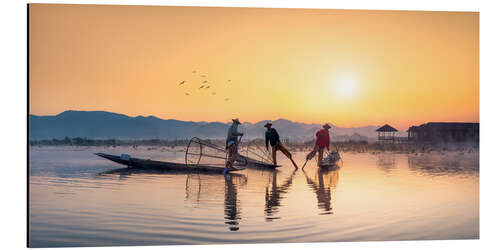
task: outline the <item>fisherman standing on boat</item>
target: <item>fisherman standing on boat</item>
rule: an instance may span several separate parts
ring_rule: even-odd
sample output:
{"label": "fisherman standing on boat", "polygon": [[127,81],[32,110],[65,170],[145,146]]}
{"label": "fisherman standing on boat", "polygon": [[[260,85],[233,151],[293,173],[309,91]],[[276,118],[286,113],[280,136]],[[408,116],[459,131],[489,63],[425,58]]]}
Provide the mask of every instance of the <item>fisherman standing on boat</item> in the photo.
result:
{"label": "fisherman standing on boat", "polygon": [[265,135],[266,150],[270,151],[269,150],[268,145],[271,144],[272,149],[272,153],[273,165],[277,165],[276,155],[276,151],[279,150],[288,158],[290,159],[296,169],[298,169],[298,168],[292,157],[291,153],[284,147],[280,141],[278,132],[273,128],[271,128],[272,124],[268,122],[263,126],[267,128]]}
{"label": "fisherman standing on boat", "polygon": [[229,170],[234,170],[238,168],[233,167],[234,162],[236,159],[238,155],[238,136],[243,136],[243,133],[239,133],[237,127],[241,124],[238,118],[234,119],[232,119],[233,123],[229,128],[228,131],[226,142],[226,149],[228,152],[228,158],[226,164],[226,169]]}
{"label": "fisherman standing on boat", "polygon": [[325,148],[325,146],[329,152],[330,138],[328,129],[332,128],[327,124],[325,124],[321,130],[317,131],[316,136],[316,141],[314,149],[306,156],[306,162],[311,159],[318,153],[318,168],[321,164],[323,159],[323,153]]}

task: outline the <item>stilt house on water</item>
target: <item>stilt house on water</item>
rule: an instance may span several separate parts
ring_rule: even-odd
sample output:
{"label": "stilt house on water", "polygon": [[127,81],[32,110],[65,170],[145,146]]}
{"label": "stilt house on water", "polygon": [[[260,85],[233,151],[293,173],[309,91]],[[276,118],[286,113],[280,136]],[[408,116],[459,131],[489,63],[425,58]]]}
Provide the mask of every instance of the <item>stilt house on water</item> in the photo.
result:
{"label": "stilt house on water", "polygon": [[428,122],[430,123],[423,124],[419,126],[413,126],[408,129],[408,140],[414,142],[479,142],[479,123],[471,123],[449,122]]}
{"label": "stilt house on water", "polygon": [[381,142],[394,142],[396,139],[395,134],[398,130],[387,124],[385,124],[385,125],[377,129],[376,131],[378,134],[378,141]]}

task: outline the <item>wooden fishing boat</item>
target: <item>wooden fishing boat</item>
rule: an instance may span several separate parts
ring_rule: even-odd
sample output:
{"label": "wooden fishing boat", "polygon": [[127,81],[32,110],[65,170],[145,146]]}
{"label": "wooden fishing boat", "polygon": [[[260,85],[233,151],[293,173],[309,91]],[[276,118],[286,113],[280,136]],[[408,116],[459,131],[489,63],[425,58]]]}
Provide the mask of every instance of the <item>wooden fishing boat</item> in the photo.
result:
{"label": "wooden fishing boat", "polygon": [[265,162],[253,159],[245,156],[239,155],[238,156],[239,158],[244,159],[247,163],[247,165],[246,166],[250,168],[251,167],[263,168],[274,169],[280,167],[281,167],[281,165],[277,165],[265,163]]}
{"label": "wooden fishing boat", "polygon": [[340,168],[338,164],[320,164],[319,167],[320,170],[324,171],[335,170]]}
{"label": "wooden fishing boat", "polygon": [[[162,161],[148,160],[137,158],[133,158],[126,154],[123,154],[119,156],[102,153],[96,153],[96,155],[120,164],[128,166],[130,168],[146,169],[165,170],[176,170],[198,172],[202,172],[223,173],[227,158],[227,153],[225,149],[213,144],[209,141],[193,137],[190,141],[186,149],[185,158],[185,163],[165,162]],[[262,160],[258,160],[239,154],[234,163],[234,165],[237,169],[227,170],[230,172],[246,169],[243,167],[250,167],[262,169],[274,169],[280,166],[274,165]]]}
{"label": "wooden fishing boat", "polygon": [[[96,155],[114,162],[117,163],[128,166],[130,168],[148,169],[163,170],[171,170],[199,172],[205,172],[222,173],[224,169],[223,167],[219,167],[206,165],[192,165],[180,163],[169,162],[140,159],[141,158],[133,158],[126,155],[119,156],[102,153],[96,153]],[[229,170],[230,172],[234,171],[243,170],[244,168],[233,170]]]}
{"label": "wooden fishing boat", "polygon": [[[177,175],[192,175],[192,174],[196,175],[217,176],[222,175],[218,172],[204,171],[180,170],[149,169],[139,168],[134,168],[124,167],[122,168],[116,168],[104,171],[96,174],[96,176],[118,175],[122,176],[126,176],[146,174],[157,174],[174,176]],[[229,173],[233,177],[242,178],[246,179],[246,174],[236,171],[235,173],[234,171]]]}

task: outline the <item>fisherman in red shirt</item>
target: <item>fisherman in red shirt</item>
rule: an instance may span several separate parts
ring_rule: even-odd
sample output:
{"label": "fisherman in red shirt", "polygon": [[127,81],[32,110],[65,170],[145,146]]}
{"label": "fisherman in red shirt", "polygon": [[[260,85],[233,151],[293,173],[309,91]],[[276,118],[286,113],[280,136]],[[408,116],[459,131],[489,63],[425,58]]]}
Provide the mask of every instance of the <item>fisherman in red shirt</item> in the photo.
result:
{"label": "fisherman in red shirt", "polygon": [[329,152],[330,138],[328,129],[332,128],[327,124],[324,124],[326,125],[323,125],[323,129],[319,130],[316,134],[316,141],[314,149],[307,155],[306,159],[307,161],[311,159],[318,153],[318,167],[320,166],[323,158],[323,153],[325,146]]}

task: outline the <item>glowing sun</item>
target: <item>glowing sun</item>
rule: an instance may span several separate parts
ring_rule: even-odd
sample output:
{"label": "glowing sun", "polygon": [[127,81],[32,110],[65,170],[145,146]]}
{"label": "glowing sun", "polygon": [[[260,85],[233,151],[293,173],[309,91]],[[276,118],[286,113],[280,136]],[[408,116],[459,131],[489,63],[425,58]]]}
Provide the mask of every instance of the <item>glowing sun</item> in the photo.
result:
{"label": "glowing sun", "polygon": [[351,99],[355,97],[357,95],[358,91],[358,82],[356,78],[354,76],[350,75],[345,75],[340,77],[334,82],[333,89],[334,93],[337,97],[345,99]]}

